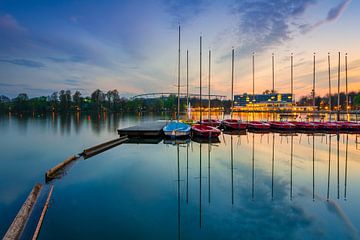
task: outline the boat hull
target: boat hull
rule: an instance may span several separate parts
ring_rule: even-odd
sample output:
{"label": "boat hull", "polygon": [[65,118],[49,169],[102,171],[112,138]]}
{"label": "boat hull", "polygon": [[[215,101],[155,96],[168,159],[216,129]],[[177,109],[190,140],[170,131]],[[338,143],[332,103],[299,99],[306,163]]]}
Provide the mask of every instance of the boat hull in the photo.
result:
{"label": "boat hull", "polygon": [[247,127],[247,123],[239,121],[240,120],[232,119],[226,119],[228,120],[223,120],[222,123],[223,127],[228,130],[245,130]]}
{"label": "boat hull", "polygon": [[190,135],[191,127],[188,125],[184,123],[180,122],[169,122],[163,129],[164,135],[167,137],[176,137],[174,138],[181,137],[186,137]]}
{"label": "boat hull", "polygon": [[192,126],[192,132],[193,136],[200,137],[209,137],[207,138],[218,137],[221,133],[222,132],[218,129],[214,127],[206,125],[200,124],[196,124]]}

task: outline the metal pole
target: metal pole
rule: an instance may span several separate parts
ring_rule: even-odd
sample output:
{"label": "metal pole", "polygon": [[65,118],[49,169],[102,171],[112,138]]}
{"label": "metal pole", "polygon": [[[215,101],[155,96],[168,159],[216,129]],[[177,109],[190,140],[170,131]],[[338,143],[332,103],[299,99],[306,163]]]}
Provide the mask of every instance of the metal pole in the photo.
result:
{"label": "metal pole", "polygon": [[178,42],[179,40],[178,45],[179,43],[178,48],[178,100],[177,105],[178,103],[177,110],[177,119],[179,122],[180,106],[180,24],[178,30],[179,31],[178,34]]}
{"label": "metal pole", "polygon": [[255,108],[254,110],[255,94],[255,56],[254,58],[255,53],[253,51],[252,58],[252,69],[253,85],[253,96],[252,100],[253,110],[253,121],[254,119],[254,112]]}
{"label": "metal pole", "polygon": [[331,122],[331,117],[332,105],[331,96],[332,98],[331,93],[331,74],[330,59],[330,53],[328,53],[328,72],[329,88],[329,118]]}
{"label": "metal pole", "polygon": [[209,66],[208,81],[208,119],[211,120],[211,105],[210,90],[211,73],[211,50],[209,50]]}
{"label": "metal pole", "polygon": [[315,79],[316,81],[315,76],[316,78],[315,73],[316,73],[315,66],[315,52],[313,55],[313,92],[312,90],[313,98],[313,120],[314,122],[315,112]]}
{"label": "metal pole", "polygon": [[348,116],[349,113],[349,103],[348,88],[348,82],[347,67],[347,52],[345,55],[345,73],[346,89],[346,110]]}
{"label": "metal pole", "polygon": [[338,92],[337,107],[337,121],[341,120],[340,119],[340,52],[338,52]]}
{"label": "metal pole", "polygon": [[200,36],[200,125],[202,121],[202,88],[201,90],[202,84],[202,36]]}
{"label": "metal pole", "polygon": [[234,102],[233,96],[234,82],[234,49],[232,49],[232,68],[231,83],[231,111],[230,118],[232,119],[233,114]]}
{"label": "metal pole", "polygon": [[275,80],[274,65],[274,53],[272,53],[272,93],[275,93]]}
{"label": "metal pole", "polygon": [[294,102],[293,89],[293,53],[291,53],[291,91],[292,103]]}
{"label": "metal pole", "polygon": [[186,105],[188,109],[189,103],[189,79],[188,64],[189,66],[188,62],[189,64],[188,59],[188,49],[187,52],[187,56],[186,60],[187,70],[187,77],[186,75],[187,83],[187,105]]}

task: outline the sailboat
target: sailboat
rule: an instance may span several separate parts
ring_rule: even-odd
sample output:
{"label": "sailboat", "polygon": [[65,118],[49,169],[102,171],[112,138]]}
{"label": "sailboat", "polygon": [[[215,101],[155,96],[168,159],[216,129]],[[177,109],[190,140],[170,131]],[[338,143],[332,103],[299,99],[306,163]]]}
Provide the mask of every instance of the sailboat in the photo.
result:
{"label": "sailboat", "polygon": [[178,57],[178,93],[177,112],[177,119],[178,120],[169,122],[163,129],[165,136],[174,137],[185,137],[190,135],[191,127],[187,124],[179,121],[180,109],[180,25],[178,29],[179,33],[179,38]]}
{"label": "sailboat", "polygon": [[198,137],[209,137],[207,138],[218,137],[221,133],[221,131],[215,127],[203,124],[202,123],[202,36],[200,36],[200,119],[199,123],[192,126],[192,128],[193,136]]}
{"label": "sailboat", "polygon": [[203,120],[202,123],[202,124],[207,125],[214,127],[219,127],[221,123],[220,121],[215,119],[211,119],[211,97],[210,93],[211,93],[210,89],[211,85],[210,86],[211,74],[211,50],[209,50],[209,65],[208,82],[208,118]]}
{"label": "sailboat", "polygon": [[231,110],[230,119],[226,119],[222,121],[222,124],[225,129],[230,130],[245,130],[247,126],[247,124],[243,122],[236,119],[232,119],[233,109],[234,105],[233,100],[233,94],[234,76],[234,49],[232,49],[232,76],[231,95]]}

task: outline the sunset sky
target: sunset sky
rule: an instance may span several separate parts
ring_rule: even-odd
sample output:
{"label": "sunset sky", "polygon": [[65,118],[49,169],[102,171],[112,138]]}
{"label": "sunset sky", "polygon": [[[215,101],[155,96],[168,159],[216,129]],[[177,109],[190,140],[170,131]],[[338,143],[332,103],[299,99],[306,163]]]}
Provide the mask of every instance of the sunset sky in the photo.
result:
{"label": "sunset sky", "polygon": [[[230,95],[231,71],[231,48],[235,48],[235,93],[252,92],[252,76],[251,53],[255,52],[256,77],[255,92],[259,93],[271,88],[271,53],[275,54],[276,83],[274,88],[281,92],[290,92],[290,53],[294,52],[294,88],[296,97],[310,93],[312,86],[312,55],[316,52],[317,86],[316,93],[322,95],[328,91],[327,54],[331,54],[333,92],[336,92],[337,76],[337,54],[341,51],[341,68],[344,72],[344,55],[348,52],[349,86],[350,90],[360,90],[360,31],[358,30],[360,21],[360,1],[340,0],[273,0],[214,1],[204,0],[104,1],[85,0],[67,1],[1,0],[0,5],[0,93],[12,97],[21,92],[26,92],[31,96],[48,95],[55,91],[63,89],[80,90],[85,96],[98,88],[105,91],[117,88],[122,96],[129,96],[150,92],[175,92],[177,79],[177,27],[180,22],[182,28],[181,47],[181,85],[185,85],[186,65],[186,50],[189,49],[190,67],[190,92],[198,92],[199,72],[199,35],[203,36],[203,75],[205,83],[208,76],[208,50],[212,49],[212,90],[214,94]],[[345,73],[341,72],[342,91],[345,90]]]}

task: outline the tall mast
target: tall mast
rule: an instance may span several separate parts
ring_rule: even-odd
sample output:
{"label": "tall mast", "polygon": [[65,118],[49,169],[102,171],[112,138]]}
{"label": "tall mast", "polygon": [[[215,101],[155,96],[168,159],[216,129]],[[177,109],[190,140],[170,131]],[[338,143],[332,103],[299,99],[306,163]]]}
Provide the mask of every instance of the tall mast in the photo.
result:
{"label": "tall mast", "polygon": [[252,58],[252,73],[253,87],[252,92],[253,90],[252,103],[252,109],[253,107],[252,115],[253,121],[254,119],[254,115],[255,105],[254,107],[255,99],[255,54],[253,51]]}
{"label": "tall mast", "polygon": [[186,77],[187,83],[187,89],[186,87],[187,91],[186,89],[187,95],[187,100],[186,104],[187,103],[186,105],[188,108],[189,104],[189,79],[188,64],[188,51],[187,49],[186,56],[186,61],[187,73]]}
{"label": "tall mast", "polygon": [[232,50],[232,68],[231,83],[231,114],[230,118],[232,119],[234,105],[233,98],[234,81],[234,47]]}
{"label": "tall mast", "polygon": [[349,112],[349,103],[348,88],[348,82],[347,67],[347,53],[345,53],[345,73],[346,89],[346,111],[348,115]]}
{"label": "tall mast", "polygon": [[312,95],[313,99],[313,107],[315,111],[315,79],[316,81],[315,76],[316,78],[315,73],[315,52],[313,55],[313,89],[312,93],[313,97]]}
{"label": "tall mast", "polygon": [[178,31],[178,94],[177,111],[177,120],[179,120],[180,110],[180,26],[179,24]]}
{"label": "tall mast", "polygon": [[252,97],[253,103],[254,105],[255,95],[255,56],[254,58],[255,53],[253,51],[252,58],[252,74],[253,86],[252,90],[253,94],[253,99]]}
{"label": "tall mast", "polygon": [[294,102],[293,89],[293,53],[291,53],[291,95],[292,103]]}
{"label": "tall mast", "polygon": [[208,81],[208,118],[210,121],[211,117],[211,104],[210,89],[211,72],[211,50],[209,50],[209,66]]}
{"label": "tall mast", "polygon": [[200,125],[202,121],[202,36],[200,36]]}
{"label": "tall mast", "polygon": [[340,117],[339,113],[340,115],[340,52],[338,52],[338,92],[337,107],[337,121],[339,121]]}
{"label": "tall mast", "polygon": [[272,93],[276,92],[275,91],[275,79],[274,64],[274,53],[272,53]]}
{"label": "tall mast", "polygon": [[331,91],[331,74],[330,59],[330,53],[328,53],[328,78],[329,84],[328,82],[329,86],[329,104],[330,118],[330,122],[331,120],[331,114],[332,106]]}

